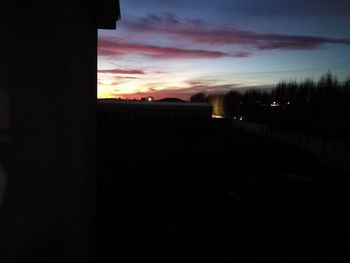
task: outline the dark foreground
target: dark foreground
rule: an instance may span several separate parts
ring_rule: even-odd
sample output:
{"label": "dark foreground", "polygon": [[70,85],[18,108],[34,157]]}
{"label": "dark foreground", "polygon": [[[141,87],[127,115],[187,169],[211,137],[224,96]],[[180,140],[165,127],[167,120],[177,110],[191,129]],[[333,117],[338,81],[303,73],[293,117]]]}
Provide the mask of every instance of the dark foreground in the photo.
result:
{"label": "dark foreground", "polygon": [[205,259],[211,262],[243,262],[237,258],[244,252],[246,261],[255,257],[280,262],[296,262],[295,255],[315,252],[318,256],[327,257],[335,263],[341,254],[329,252],[328,248],[347,249],[349,229],[349,179],[347,174],[322,165],[322,163],[289,148],[273,144],[260,138],[235,132],[219,121],[202,127],[181,125],[164,127],[160,124],[121,127],[100,125],[99,158],[100,193],[99,249],[101,263],[104,257],[109,262],[172,262],[198,262]]}

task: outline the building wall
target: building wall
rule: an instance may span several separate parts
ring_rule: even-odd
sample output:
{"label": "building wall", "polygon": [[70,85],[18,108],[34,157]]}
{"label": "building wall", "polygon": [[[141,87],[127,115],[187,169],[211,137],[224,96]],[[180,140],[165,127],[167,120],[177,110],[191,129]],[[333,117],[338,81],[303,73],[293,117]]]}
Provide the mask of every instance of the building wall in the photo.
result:
{"label": "building wall", "polygon": [[7,90],[3,88],[0,88],[0,134],[3,133],[4,133],[9,130],[10,126],[10,100],[9,95]]}
{"label": "building wall", "polygon": [[95,8],[96,2],[75,0],[47,1],[45,5],[38,1],[16,1],[8,0],[1,3],[1,28],[4,33],[1,49],[1,88],[8,90],[11,101],[11,140],[6,149],[6,158],[0,159],[8,175],[6,193],[0,221],[0,262],[6,262],[39,262],[89,262],[95,260],[96,242],[96,189],[95,156],[96,110],[97,30]]}

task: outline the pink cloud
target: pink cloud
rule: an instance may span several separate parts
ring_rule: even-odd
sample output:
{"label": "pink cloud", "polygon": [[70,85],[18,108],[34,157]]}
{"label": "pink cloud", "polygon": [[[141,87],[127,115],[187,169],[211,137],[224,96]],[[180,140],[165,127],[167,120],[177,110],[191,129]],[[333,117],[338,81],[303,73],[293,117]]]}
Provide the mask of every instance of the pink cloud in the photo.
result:
{"label": "pink cloud", "polygon": [[194,59],[207,58],[219,58],[224,57],[241,58],[250,56],[250,52],[237,52],[227,53],[219,51],[215,51],[196,49],[198,50],[185,49],[169,47],[162,47],[158,46],[128,43],[114,42],[110,40],[101,38],[99,40],[99,47],[98,54],[101,56],[112,56],[135,55],[140,55],[153,58],[162,59],[177,59],[190,58]]}
{"label": "pink cloud", "polygon": [[123,93],[120,89],[116,88],[113,93],[116,98],[121,97],[131,99],[139,99],[142,97],[152,96],[156,99],[160,99],[169,97],[173,98],[177,98],[185,100],[189,100],[192,95],[198,92],[203,92],[207,94],[222,94],[234,89],[245,89],[241,85],[235,84],[220,84],[218,80],[201,81],[197,80],[193,80],[186,82],[189,86],[185,88],[170,87],[165,89],[160,90],[156,89],[155,90],[152,86],[148,87],[148,92],[137,92],[130,94]]}
{"label": "pink cloud", "polygon": [[139,99],[143,97],[151,96],[155,98],[156,100],[166,98],[178,98],[184,100],[189,100],[190,97],[193,93],[190,91],[173,88],[174,89],[168,89],[154,91],[150,90],[149,92],[136,92],[132,94],[125,94],[121,92],[117,89],[112,93],[116,99],[117,98],[120,97],[130,99]]}
{"label": "pink cloud", "polygon": [[260,50],[271,49],[302,50],[307,50],[316,49],[328,44],[335,44],[350,45],[350,39],[342,39],[311,36],[291,35],[274,33],[270,33],[250,31],[229,27],[221,27],[210,25],[203,21],[197,20],[188,20],[184,21],[172,16],[157,16],[153,15],[133,21],[129,20],[123,22],[122,25],[132,32],[139,33],[148,33],[162,34],[176,40],[183,41],[188,41],[197,44],[235,45],[243,45],[255,47]]}
{"label": "pink cloud", "polygon": [[252,89],[264,89],[268,90],[275,86],[274,84],[268,85],[253,86],[245,85],[234,83],[224,83],[219,79],[208,79],[204,80],[200,79],[193,79],[185,82],[187,88],[169,87],[162,89],[155,89],[153,84],[147,87],[147,91],[143,92],[139,91],[131,94],[124,93],[120,88],[115,88],[111,95],[116,98],[121,97],[131,99],[139,99],[142,97],[152,96],[156,99],[171,98],[177,98],[185,100],[189,100],[191,96],[198,92],[202,92],[206,94],[223,94],[233,90],[235,90],[243,92]]}

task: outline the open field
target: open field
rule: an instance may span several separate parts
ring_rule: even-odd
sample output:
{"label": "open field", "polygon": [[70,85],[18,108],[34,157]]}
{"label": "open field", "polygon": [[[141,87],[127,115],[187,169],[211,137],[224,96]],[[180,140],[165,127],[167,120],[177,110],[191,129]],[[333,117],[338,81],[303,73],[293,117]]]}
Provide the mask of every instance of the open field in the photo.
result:
{"label": "open field", "polygon": [[[347,200],[350,194],[348,190],[349,178],[345,173],[331,169],[313,159],[294,150],[277,145],[259,138],[234,131],[226,127],[224,120],[223,119],[198,127],[189,124],[180,126],[172,125],[164,126],[160,123],[146,124],[119,127],[115,125],[107,128],[101,125],[99,133],[100,219],[99,223],[100,255],[119,259],[125,251],[129,262],[148,259],[169,262],[172,258],[200,260],[213,256],[216,262],[232,262],[238,252],[247,247],[248,256],[258,256],[270,259],[285,255],[286,262],[294,262],[292,255],[296,252],[311,251],[316,248],[345,248],[348,235],[350,231]],[[173,251],[164,258],[160,257],[161,251],[169,249]]]}

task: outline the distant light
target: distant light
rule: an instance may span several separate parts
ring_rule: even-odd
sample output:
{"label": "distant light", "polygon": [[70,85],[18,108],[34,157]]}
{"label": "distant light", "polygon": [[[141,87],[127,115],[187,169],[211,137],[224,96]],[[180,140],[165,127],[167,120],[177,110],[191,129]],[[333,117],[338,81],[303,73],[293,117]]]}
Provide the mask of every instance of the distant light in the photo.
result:
{"label": "distant light", "polygon": [[243,117],[239,117],[241,118],[238,120],[243,121]]}
{"label": "distant light", "polygon": [[154,100],[153,99],[152,97],[148,97],[147,100],[148,101],[150,102]]}
{"label": "distant light", "polygon": [[225,117],[222,116],[216,115],[212,115],[212,119],[213,118],[221,119]]}
{"label": "distant light", "polygon": [[287,105],[290,105],[290,102],[288,100]]}
{"label": "distant light", "polygon": [[278,103],[278,102],[274,101],[271,105],[271,107],[277,107],[281,105]]}
{"label": "distant light", "polygon": [[235,116],[232,118],[235,120],[238,118]]}

